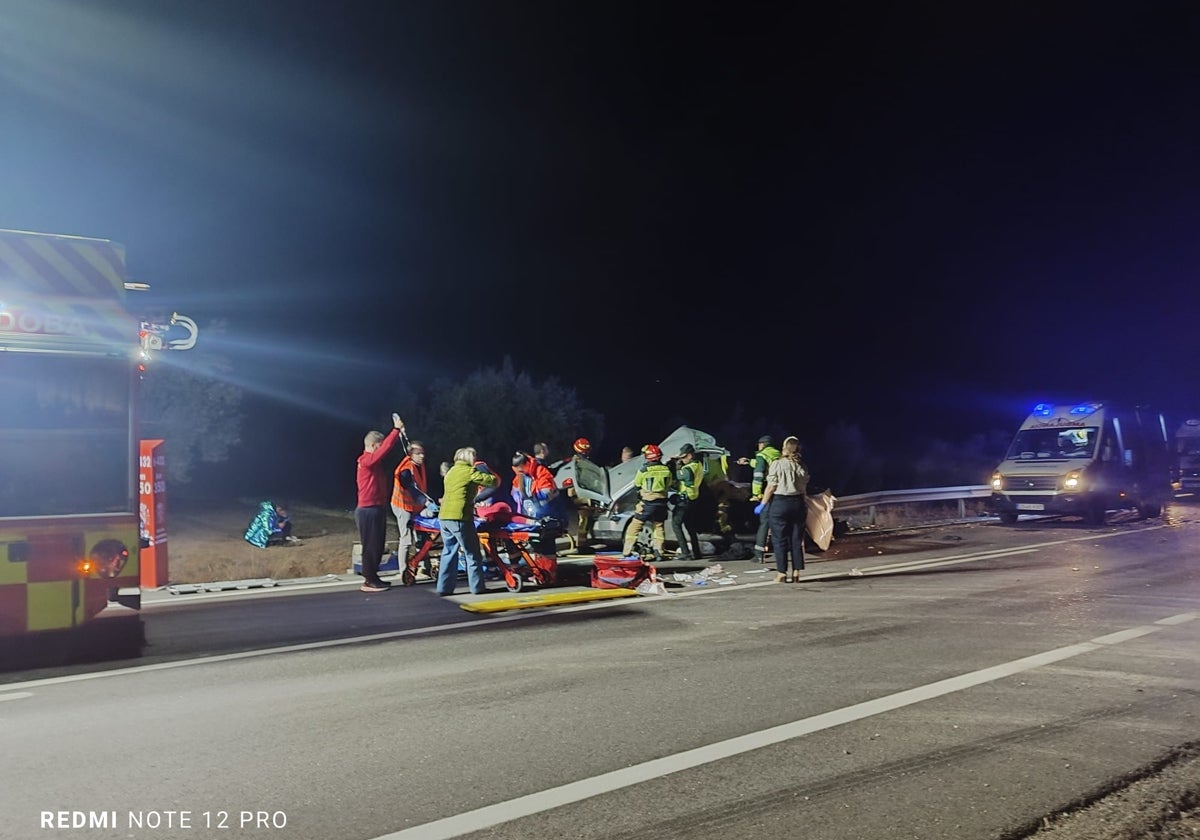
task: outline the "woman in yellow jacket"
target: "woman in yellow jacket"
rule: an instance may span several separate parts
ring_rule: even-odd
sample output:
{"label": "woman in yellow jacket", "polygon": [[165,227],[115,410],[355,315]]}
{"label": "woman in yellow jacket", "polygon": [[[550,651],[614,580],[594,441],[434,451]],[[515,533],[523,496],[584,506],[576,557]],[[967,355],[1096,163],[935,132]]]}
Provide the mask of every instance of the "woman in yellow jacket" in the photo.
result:
{"label": "woman in yellow jacket", "polygon": [[469,588],[473,595],[486,593],[481,549],[474,522],[474,500],[479,487],[492,487],[498,480],[485,463],[476,461],[476,450],[472,446],[456,450],[453,464],[444,477],[444,491],[439,513],[439,522],[442,540],[442,547],[437,584],[438,595],[448,596],[454,593],[458,574],[457,554],[461,546],[466,564]]}

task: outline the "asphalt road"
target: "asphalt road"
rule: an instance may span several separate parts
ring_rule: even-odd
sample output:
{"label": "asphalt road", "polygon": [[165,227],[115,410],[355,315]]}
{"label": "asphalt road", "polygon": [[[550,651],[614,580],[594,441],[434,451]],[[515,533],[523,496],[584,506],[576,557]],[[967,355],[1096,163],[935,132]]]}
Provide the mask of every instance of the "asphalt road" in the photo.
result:
{"label": "asphalt road", "polygon": [[[1200,521],[1183,507],[1163,522],[1120,521],[1100,529],[1052,521],[1008,527],[993,523],[946,528],[851,559],[811,563],[804,583],[777,586],[743,562],[730,585],[681,586],[670,596],[486,616],[472,615],[423,586],[366,596],[350,582],[265,595],[249,592],[148,608],[151,650],[139,661],[5,676],[0,687],[0,749],[7,758],[0,809],[0,837],[267,837],[361,840],[471,836],[493,838],[1008,838],[1026,835],[1048,815],[1110,787],[1113,781],[1197,737],[1200,714],[1200,569]],[[56,828],[80,815],[105,827]]]}

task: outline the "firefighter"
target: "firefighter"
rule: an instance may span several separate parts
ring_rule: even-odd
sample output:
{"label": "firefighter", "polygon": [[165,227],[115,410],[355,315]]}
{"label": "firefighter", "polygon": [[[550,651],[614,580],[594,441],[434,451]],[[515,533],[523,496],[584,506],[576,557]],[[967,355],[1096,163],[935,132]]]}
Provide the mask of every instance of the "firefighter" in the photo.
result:
{"label": "firefighter", "polygon": [[676,481],[672,469],[662,462],[662,454],[659,445],[649,444],[643,447],[644,464],[634,477],[634,484],[638,487],[639,499],[633,515],[627,525],[624,533],[623,556],[627,558],[638,557],[632,552],[644,523],[652,524],[652,546],[654,559],[660,563],[663,559],[663,551],[665,543],[665,522],[668,515],[668,498],[676,490]]}
{"label": "firefighter", "polygon": [[696,459],[696,452],[693,444],[685,443],[681,448],[678,458],[673,460],[677,485],[677,491],[672,495],[671,520],[678,544],[677,559],[688,562],[694,561],[700,554],[699,542],[694,522],[696,509],[704,474],[703,464]]}
{"label": "firefighter", "polygon": [[[594,510],[589,500],[580,498],[577,493],[574,484],[574,478],[567,478],[563,484],[568,497],[575,508],[577,515],[577,528],[575,538],[576,547],[582,546],[592,539],[592,530],[594,519]],[[574,477],[579,475],[578,464],[581,459],[587,459],[590,454],[591,447],[589,439],[580,437],[573,444],[574,455],[572,461],[576,466]]]}
{"label": "firefighter", "polygon": [[[765,486],[767,474],[771,463],[780,457],[780,451],[773,446],[773,441],[770,435],[763,435],[757,441],[757,451],[753,457],[753,468],[750,501],[754,503],[761,502]],[[769,510],[765,507],[759,516],[759,522],[755,540],[754,553],[756,562],[765,564],[765,558],[769,526]],[[738,458],[738,464],[747,465],[751,463],[751,458]]]}

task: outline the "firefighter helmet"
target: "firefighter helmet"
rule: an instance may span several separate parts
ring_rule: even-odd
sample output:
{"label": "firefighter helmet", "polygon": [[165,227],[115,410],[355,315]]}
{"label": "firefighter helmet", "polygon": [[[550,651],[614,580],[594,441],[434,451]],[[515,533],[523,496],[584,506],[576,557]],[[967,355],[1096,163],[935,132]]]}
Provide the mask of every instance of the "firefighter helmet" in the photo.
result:
{"label": "firefighter helmet", "polygon": [[648,444],[643,449],[643,453],[647,461],[656,461],[661,460],[662,453],[659,446],[652,444]]}
{"label": "firefighter helmet", "polygon": [[585,438],[581,438],[576,439],[573,445],[574,451],[578,454],[586,456],[590,451],[591,446],[589,441]]}

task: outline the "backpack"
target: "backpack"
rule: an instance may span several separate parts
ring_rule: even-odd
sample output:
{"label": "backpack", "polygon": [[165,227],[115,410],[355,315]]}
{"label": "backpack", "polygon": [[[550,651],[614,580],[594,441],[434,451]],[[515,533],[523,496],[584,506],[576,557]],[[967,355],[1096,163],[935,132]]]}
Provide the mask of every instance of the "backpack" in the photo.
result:
{"label": "backpack", "polygon": [[627,559],[619,557],[608,557],[596,555],[590,574],[590,587],[599,589],[614,588],[625,588],[634,589],[642,582],[656,577],[656,570],[654,566],[646,563],[640,559]]}

